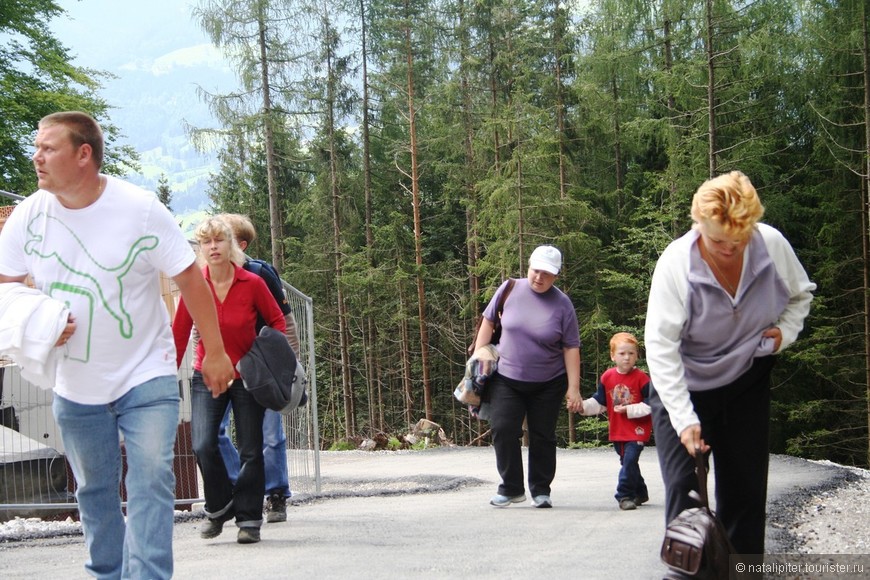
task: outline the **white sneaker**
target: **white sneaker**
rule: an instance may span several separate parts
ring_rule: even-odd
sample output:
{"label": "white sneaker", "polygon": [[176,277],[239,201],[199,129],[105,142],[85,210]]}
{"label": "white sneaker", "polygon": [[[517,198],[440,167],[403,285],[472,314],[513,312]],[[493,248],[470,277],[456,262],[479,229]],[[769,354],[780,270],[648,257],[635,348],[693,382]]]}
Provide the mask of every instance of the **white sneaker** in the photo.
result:
{"label": "white sneaker", "polygon": [[513,503],[520,503],[526,500],[525,495],[521,495],[510,497],[498,494],[492,497],[490,501],[490,504],[497,507],[506,507]]}
{"label": "white sneaker", "polygon": [[539,495],[533,497],[533,501],[534,507],[539,508],[552,508],[552,503],[549,495]]}

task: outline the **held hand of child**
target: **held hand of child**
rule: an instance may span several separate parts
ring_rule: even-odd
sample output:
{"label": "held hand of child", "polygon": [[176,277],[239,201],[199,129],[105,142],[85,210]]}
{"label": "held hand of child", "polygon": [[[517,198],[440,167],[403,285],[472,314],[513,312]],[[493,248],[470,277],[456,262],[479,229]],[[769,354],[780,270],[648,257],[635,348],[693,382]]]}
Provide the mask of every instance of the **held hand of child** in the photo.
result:
{"label": "held hand of child", "polygon": [[612,410],[616,413],[625,414],[626,412],[626,405],[620,405],[615,405]]}
{"label": "held hand of child", "polygon": [[593,416],[602,413],[606,411],[606,407],[600,404],[593,398],[589,398],[582,401],[582,409],[580,412],[581,415],[588,416]]}

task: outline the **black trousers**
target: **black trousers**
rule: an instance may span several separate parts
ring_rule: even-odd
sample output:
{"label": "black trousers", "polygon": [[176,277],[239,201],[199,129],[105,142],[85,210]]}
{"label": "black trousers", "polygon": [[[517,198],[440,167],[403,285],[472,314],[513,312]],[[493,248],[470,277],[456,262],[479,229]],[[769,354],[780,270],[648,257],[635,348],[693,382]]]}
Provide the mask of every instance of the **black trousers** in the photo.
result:
{"label": "black trousers", "polygon": [[491,424],[493,444],[496,455],[497,468],[502,481],[498,489],[499,494],[513,497],[524,493],[523,468],[521,445],[524,418],[526,417],[529,437],[528,468],[529,490],[532,496],[550,495],[550,487],[556,471],[556,425],[567,389],[567,375],[562,375],[544,383],[521,382],[504,378],[496,373],[491,379],[487,389],[491,407]]}
{"label": "black trousers", "polygon": [[[736,551],[741,554],[763,554],[766,524],[766,506],[769,454],[770,376],[776,357],[756,358],[751,368],[732,383],[713,390],[689,393],[701,424],[702,436],[711,449],[715,470],[715,509]],[[698,504],[688,496],[689,490],[697,490],[697,480],[694,471],[694,460],[682,444],[658,395],[653,387],[650,398],[654,424],[654,436],[666,494],[666,524],[684,510]]]}

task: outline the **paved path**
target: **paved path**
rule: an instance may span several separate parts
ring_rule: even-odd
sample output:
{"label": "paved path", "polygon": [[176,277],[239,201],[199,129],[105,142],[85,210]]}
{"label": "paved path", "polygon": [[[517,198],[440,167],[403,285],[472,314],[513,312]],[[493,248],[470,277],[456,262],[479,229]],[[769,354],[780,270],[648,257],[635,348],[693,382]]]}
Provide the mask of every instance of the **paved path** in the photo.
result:
{"label": "paved path", "polygon": [[[619,461],[611,449],[559,450],[557,474],[552,493],[554,509],[534,509],[529,501],[499,510],[487,504],[497,485],[494,455],[491,448],[446,448],[415,452],[329,452],[321,454],[323,493],[317,498],[298,497],[286,523],[264,525],[260,544],[242,546],[236,543],[236,527],[229,523],[220,537],[208,541],[198,538],[203,519],[191,517],[177,523],[174,532],[176,578],[239,579],[248,578],[353,579],[457,578],[486,579],[646,579],[661,578],[665,570],[658,557],[663,525],[662,485],[654,447],[641,455],[641,468],[649,486],[651,501],[633,512],[620,512],[613,497]],[[0,576],[4,578],[84,578],[85,552],[81,536],[0,544]],[[771,457],[770,499],[782,501],[837,477],[839,468],[781,456]],[[776,552],[777,530],[768,529],[768,551]]]}

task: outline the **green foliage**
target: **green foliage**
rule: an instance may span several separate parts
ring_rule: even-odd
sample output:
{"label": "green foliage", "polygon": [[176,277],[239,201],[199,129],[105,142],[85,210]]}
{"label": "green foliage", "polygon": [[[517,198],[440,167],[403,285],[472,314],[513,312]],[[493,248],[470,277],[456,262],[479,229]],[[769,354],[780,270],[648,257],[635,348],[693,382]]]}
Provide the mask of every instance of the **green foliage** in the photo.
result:
{"label": "green foliage", "polygon": [[171,205],[172,193],[168,178],[165,174],[161,174],[155,193],[157,194],[159,200],[171,211],[172,211]]}
{"label": "green foliage", "polygon": [[593,417],[583,417],[575,422],[575,443],[570,446],[572,448],[586,448],[603,447],[609,445],[609,429],[607,419],[599,416]]}
{"label": "green foliage", "polygon": [[421,438],[414,443],[411,447],[412,450],[424,450],[430,447],[435,446],[435,444],[429,441],[425,438]]}
{"label": "green foliage", "polygon": [[[562,249],[566,262],[557,284],[571,297],[580,318],[584,362],[581,387],[587,396],[610,362],[607,341],[615,331],[630,331],[642,339],[650,278],[663,248],[691,227],[689,212],[693,191],[713,172],[741,169],[752,178],[766,207],[765,220],[785,233],[819,289],[801,338],[780,357],[773,376],[771,450],[867,465],[866,333],[864,323],[866,206],[864,98],[861,28],[865,8],[859,2],[731,2],[604,0],[597,2],[388,2],[346,3],[332,0],[320,4],[294,3],[296,19],[276,18],[277,2],[254,3],[266,10],[276,50],[268,61],[276,89],[271,113],[286,279],[311,297],[315,308],[319,416],[324,442],[379,432],[402,433],[425,414],[423,375],[431,377],[432,417],[456,443],[486,443],[486,424],[472,420],[451,394],[462,373],[474,320],[502,279],[525,276],[528,254],[540,243],[554,243]],[[264,120],[255,91],[215,100],[226,139],[211,191],[214,209],[250,213],[262,235],[259,255],[267,255],[269,230]],[[229,12],[208,11],[207,27],[238,56],[243,85],[258,90],[257,54],[242,49],[247,41]],[[574,436],[578,446],[607,444],[607,421],[597,417],[578,420]],[[360,29],[367,30],[366,79],[361,79]],[[417,180],[413,184],[410,149],[413,111]],[[566,416],[559,423],[559,440],[568,442]],[[416,224],[411,193],[415,185],[420,200]],[[421,313],[417,276],[423,280],[425,306]],[[706,47],[708,6],[712,45]],[[369,99],[363,112],[362,88]]]}
{"label": "green foliage", "polygon": [[88,113],[98,120],[103,128],[106,145],[103,171],[110,174],[122,175],[129,169],[137,169],[138,155],[129,146],[116,146],[120,131],[108,119],[109,105],[95,94],[101,86],[101,79],[108,78],[109,74],[73,66],[67,49],[51,34],[49,26],[51,20],[63,16],[65,12],[56,2],[49,0],[24,0],[15,2],[5,2],[0,8],[0,71],[0,177],[4,189],[26,196],[36,189],[36,179],[30,157],[33,139],[39,120],[49,113],[66,110],[79,110]]}
{"label": "green foliage", "polygon": [[337,440],[329,447],[328,451],[350,451],[355,450],[359,447],[352,441],[344,440]]}

